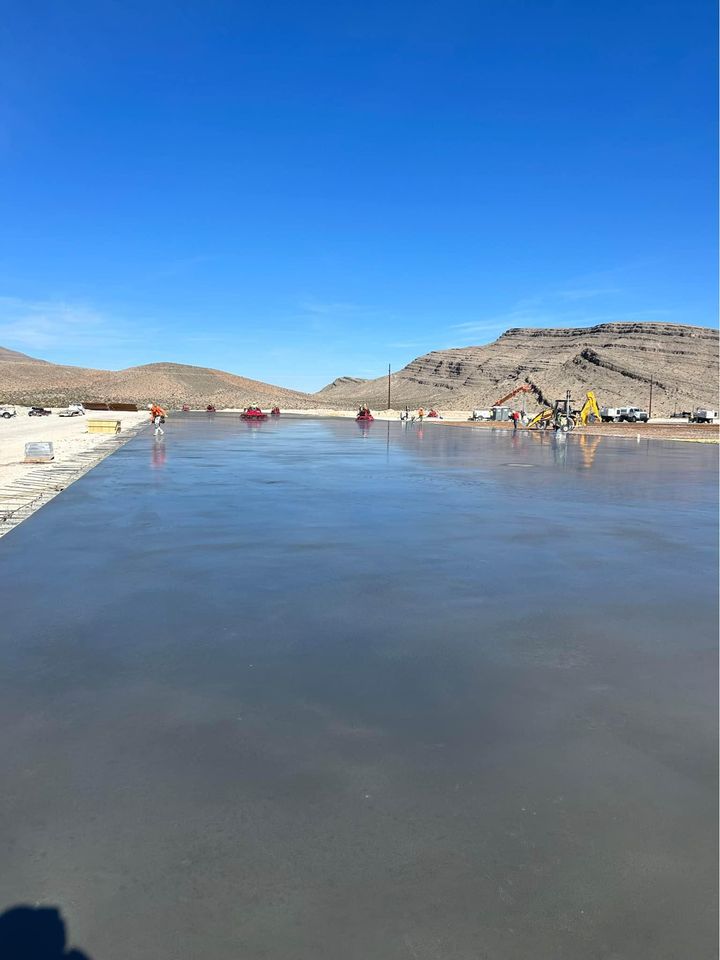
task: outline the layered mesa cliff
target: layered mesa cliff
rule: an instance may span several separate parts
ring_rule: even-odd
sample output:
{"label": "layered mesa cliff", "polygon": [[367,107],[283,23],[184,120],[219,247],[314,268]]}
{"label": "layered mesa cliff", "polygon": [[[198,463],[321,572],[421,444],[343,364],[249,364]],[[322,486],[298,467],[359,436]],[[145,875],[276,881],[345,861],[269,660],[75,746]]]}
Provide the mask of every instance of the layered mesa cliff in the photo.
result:
{"label": "layered mesa cliff", "polygon": [[[651,380],[653,385],[653,415],[668,415],[676,411],[718,406],[718,329],[663,323],[608,323],[588,328],[556,329],[511,328],[490,345],[434,351],[416,359],[391,377],[393,407],[435,406],[448,409],[486,408],[523,383],[531,388],[525,399],[530,411],[564,397],[569,389],[574,400],[583,400],[587,390],[594,390],[601,406],[649,405]],[[378,408],[387,407],[387,377],[356,384],[335,382],[330,393],[334,405],[350,406],[365,401]]]}

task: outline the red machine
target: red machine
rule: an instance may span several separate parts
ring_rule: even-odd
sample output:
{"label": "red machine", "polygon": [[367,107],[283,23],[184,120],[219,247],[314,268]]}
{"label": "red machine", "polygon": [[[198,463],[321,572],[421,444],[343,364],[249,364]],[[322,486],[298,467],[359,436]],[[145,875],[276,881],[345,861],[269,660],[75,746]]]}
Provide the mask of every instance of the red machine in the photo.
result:
{"label": "red machine", "polygon": [[371,413],[368,412],[363,414],[358,414],[356,417],[356,422],[362,423],[366,423],[373,422],[374,418]]}
{"label": "red machine", "polygon": [[189,404],[183,404],[182,407],[182,412],[186,413],[189,412],[190,412],[190,408]]}
{"label": "red machine", "polygon": [[439,418],[439,414],[435,409],[431,409],[428,414],[429,419],[430,418]]}
{"label": "red machine", "polygon": [[249,407],[240,415],[241,419],[252,421],[261,421],[267,419],[268,415],[259,408],[255,407]]}
{"label": "red machine", "polygon": [[278,407],[274,407],[271,411],[271,416],[275,417],[279,417],[280,415],[280,408]]}
{"label": "red machine", "polygon": [[215,413],[217,408],[213,405],[209,404],[206,408],[206,412],[211,413]]}

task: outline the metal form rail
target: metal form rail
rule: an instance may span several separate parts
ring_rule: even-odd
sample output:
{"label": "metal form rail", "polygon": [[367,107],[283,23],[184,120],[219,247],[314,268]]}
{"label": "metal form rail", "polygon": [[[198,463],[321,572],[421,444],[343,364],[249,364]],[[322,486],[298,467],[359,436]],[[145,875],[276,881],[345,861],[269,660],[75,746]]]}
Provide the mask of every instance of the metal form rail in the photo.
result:
{"label": "metal form rail", "polygon": [[23,476],[0,488],[0,538],[8,533],[33,513],[130,440],[148,425],[144,421],[115,436],[109,437],[95,447],[75,454],[71,462],[52,462],[32,470]]}

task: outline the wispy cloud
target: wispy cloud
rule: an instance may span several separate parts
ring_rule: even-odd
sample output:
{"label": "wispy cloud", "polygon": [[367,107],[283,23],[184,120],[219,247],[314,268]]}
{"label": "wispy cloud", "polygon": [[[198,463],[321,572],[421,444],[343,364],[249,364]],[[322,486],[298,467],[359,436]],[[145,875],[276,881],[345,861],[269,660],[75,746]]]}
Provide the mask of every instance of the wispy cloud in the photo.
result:
{"label": "wispy cloud", "polygon": [[110,317],[88,304],[70,302],[63,300],[31,300],[9,296],[0,296],[0,344],[32,350],[39,350],[60,347],[79,347],[97,344],[123,344],[137,342],[152,332],[143,327],[142,331],[127,321]]}
{"label": "wispy cloud", "polygon": [[[665,319],[673,313],[669,309],[649,307],[643,310],[622,310],[615,296],[624,292],[620,286],[612,285],[613,275],[623,273],[623,267],[613,271],[606,271],[593,277],[576,277],[563,284],[522,297],[510,305],[507,310],[474,320],[452,325],[450,329],[456,331],[461,339],[499,334],[510,328],[525,327],[533,328],[546,327],[581,327],[602,323]],[[588,313],[589,301],[593,305],[595,313]]]}
{"label": "wispy cloud", "polygon": [[510,312],[490,319],[465,322],[451,325],[450,329],[459,331],[465,334],[491,332],[501,328],[505,328],[509,325],[516,325],[513,321],[527,315],[514,312]]}

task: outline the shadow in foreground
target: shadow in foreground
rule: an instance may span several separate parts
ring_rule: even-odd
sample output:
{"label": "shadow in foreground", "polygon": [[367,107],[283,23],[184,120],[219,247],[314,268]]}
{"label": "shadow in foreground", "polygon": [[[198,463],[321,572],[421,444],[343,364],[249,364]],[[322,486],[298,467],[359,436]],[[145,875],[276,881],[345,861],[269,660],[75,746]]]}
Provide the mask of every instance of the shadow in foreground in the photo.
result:
{"label": "shadow in foreground", "polygon": [[7,909],[0,917],[0,959],[5,960],[92,960],[89,956],[80,950],[67,948],[67,938],[65,924],[59,910],[54,907],[36,907],[20,905]]}

